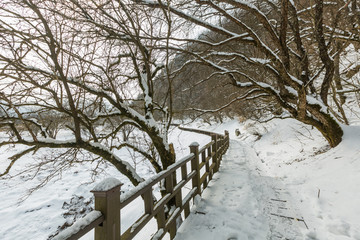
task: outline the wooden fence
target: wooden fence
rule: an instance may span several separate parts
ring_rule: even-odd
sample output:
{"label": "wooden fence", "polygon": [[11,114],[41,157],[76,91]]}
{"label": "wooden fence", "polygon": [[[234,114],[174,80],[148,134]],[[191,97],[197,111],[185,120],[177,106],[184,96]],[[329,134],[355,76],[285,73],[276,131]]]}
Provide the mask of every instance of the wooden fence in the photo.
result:
{"label": "wooden fence", "polygon": [[[183,217],[186,218],[190,215],[190,201],[197,195],[201,195],[202,191],[206,188],[214,173],[218,171],[221,161],[223,155],[229,147],[229,134],[226,130],[224,135],[209,132],[196,129],[180,128],[183,130],[196,132],[212,136],[212,141],[200,149],[198,143],[192,143],[190,146],[190,154],[175,163],[165,170],[145,181],[141,183],[129,192],[120,196],[120,189],[122,184],[116,179],[107,179],[100,183],[91,191],[94,195],[95,199],[95,210],[90,213],[86,216],[67,229],[58,234],[54,239],[77,239],[84,235],[95,227],[95,240],[131,240],[151,219],[155,218],[158,226],[157,232],[152,236],[152,240],[162,239],[167,232],[172,240],[175,237],[177,225],[176,220],[183,212]],[[144,204],[144,213],[137,221],[121,234],[120,225],[120,213],[122,209],[140,196]],[[163,181],[165,187],[160,200],[154,201],[153,192],[153,187]],[[184,186],[191,180],[191,188],[187,193],[185,197],[182,196]],[[170,212],[166,212],[166,205],[174,205]],[[176,177],[176,170],[178,169],[181,176]],[[188,162],[191,168],[188,172]]]}

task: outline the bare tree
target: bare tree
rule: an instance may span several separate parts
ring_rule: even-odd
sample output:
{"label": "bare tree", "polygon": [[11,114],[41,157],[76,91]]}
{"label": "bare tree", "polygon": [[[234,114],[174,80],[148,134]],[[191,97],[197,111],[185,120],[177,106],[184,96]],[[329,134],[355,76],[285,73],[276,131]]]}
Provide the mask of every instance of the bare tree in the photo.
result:
{"label": "bare tree", "polygon": [[[80,162],[77,152],[86,152],[92,155],[91,161],[105,160],[113,165],[135,185],[143,180],[129,163],[117,156],[115,149],[127,148],[140,154],[150,162],[157,173],[175,162],[175,155],[172,144],[168,143],[167,135],[172,118],[171,103],[159,104],[153,100],[157,92],[153,87],[154,81],[161,73],[170,80],[167,71],[161,71],[169,61],[170,51],[160,52],[156,47],[159,43],[159,39],[167,39],[171,33],[170,17],[167,12],[161,9],[150,10],[130,2],[122,1],[101,1],[93,0],[85,1],[71,0],[67,1],[47,0],[5,0],[0,3],[0,128],[8,133],[8,138],[0,143],[0,147],[11,145],[26,145],[26,149],[11,157],[8,167],[2,171],[0,177],[8,174],[15,162],[23,156],[42,148],[65,149],[59,155],[50,161],[41,163],[42,167],[57,160],[63,168],[70,167],[73,163]],[[131,140],[132,133],[145,133],[146,138],[151,144],[142,144]],[[59,130],[65,133],[58,137]],[[54,170],[53,177],[58,172]]]}
{"label": "bare tree", "polygon": [[[255,100],[262,103],[258,106],[265,110],[272,110],[277,109],[267,105],[279,106],[286,112],[279,117],[289,116],[309,125],[316,127],[328,141],[331,147],[335,147],[341,142],[343,133],[329,100],[332,85],[336,79],[335,63],[348,43],[358,42],[358,35],[355,27],[349,26],[349,21],[341,21],[345,24],[340,27],[337,20],[351,13],[352,18],[358,18],[356,1],[340,1],[326,2],[321,0],[309,1],[299,1],[280,0],[276,1],[262,0],[245,1],[225,0],[219,0],[177,1],[170,4],[164,1],[138,0],[134,2],[153,8],[159,8],[168,9],[173,15],[207,31],[212,31],[224,37],[220,40],[206,40],[199,38],[183,38],[171,39],[179,43],[196,43],[204,46],[201,51],[188,51],[175,45],[171,48],[188,53],[193,58],[184,65],[199,64],[211,67],[213,72],[209,78],[225,79],[233,85],[242,90],[242,95],[235,97],[239,100]],[[219,24],[225,21],[233,23],[238,28],[232,28]],[[343,96],[334,94],[332,98],[339,102],[344,101]],[[226,45],[231,46],[228,50],[221,49]]]}

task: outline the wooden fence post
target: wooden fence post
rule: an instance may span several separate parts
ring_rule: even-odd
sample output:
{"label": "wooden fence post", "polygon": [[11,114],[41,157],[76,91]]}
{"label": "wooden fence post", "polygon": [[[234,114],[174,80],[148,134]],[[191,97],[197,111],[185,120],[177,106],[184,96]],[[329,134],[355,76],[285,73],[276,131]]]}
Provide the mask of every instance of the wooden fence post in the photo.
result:
{"label": "wooden fence post", "polygon": [[194,171],[194,170],[196,171],[196,175],[193,177],[192,182],[192,188],[197,187],[197,192],[200,196],[201,194],[201,185],[200,178],[199,159],[199,145],[197,142],[193,142],[189,147],[190,147],[190,152],[194,154],[195,155],[192,161],[191,162],[191,170]]}
{"label": "wooden fence post", "polygon": [[219,168],[218,155],[217,157],[218,153],[218,135],[214,134],[210,137],[212,137],[212,141],[214,141],[214,144],[212,150],[213,148],[214,153],[213,160],[211,160],[215,163],[214,172],[214,173],[218,172]]}
{"label": "wooden fence post", "polygon": [[101,211],[105,219],[101,226],[95,227],[95,240],[120,240],[120,189],[123,184],[118,180],[114,178],[108,178],[99,183],[91,192],[94,194],[95,200],[95,210]]}
{"label": "wooden fence post", "polygon": [[225,130],[225,145],[226,143],[225,152],[228,148],[229,146],[229,140],[230,142],[229,135],[229,131]]}

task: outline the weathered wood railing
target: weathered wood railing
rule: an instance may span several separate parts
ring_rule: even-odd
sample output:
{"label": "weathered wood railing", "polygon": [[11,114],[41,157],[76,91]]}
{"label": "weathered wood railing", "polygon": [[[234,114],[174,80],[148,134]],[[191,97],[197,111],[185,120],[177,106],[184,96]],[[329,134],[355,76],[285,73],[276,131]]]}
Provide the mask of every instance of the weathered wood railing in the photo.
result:
{"label": "weathered wood railing", "polygon": [[215,134],[214,132],[204,130],[198,129],[189,128],[183,127],[179,125],[177,126],[180,130],[193,132],[206,135],[211,136]]}
{"label": "weathered wood railing", "polygon": [[[192,143],[190,146],[190,154],[175,163],[168,168],[140,184],[130,191],[120,196],[120,188],[122,184],[117,179],[107,179],[97,185],[92,191],[95,198],[95,210],[69,228],[63,231],[53,239],[77,239],[84,235],[95,227],[95,240],[128,240],[133,238],[151,219],[156,218],[158,229],[151,239],[162,239],[167,232],[172,240],[175,236],[176,232],[176,219],[184,212],[183,216],[187,218],[190,213],[190,201],[197,195],[201,195],[202,191],[206,188],[214,173],[218,171],[221,161],[223,155],[229,147],[229,134],[226,130],[224,135],[222,135],[196,129],[186,129],[182,128],[182,130],[192,131],[204,134],[211,135],[212,141],[200,149],[198,143]],[[141,196],[144,204],[144,213],[137,221],[121,234],[120,227],[120,210],[140,196]],[[159,183],[164,180],[164,191],[160,200],[154,202],[153,191],[153,186]],[[182,195],[182,189],[191,180],[192,186],[184,198]],[[166,212],[166,205],[169,203],[174,206],[170,212]],[[176,170],[181,170],[181,175],[178,180],[176,176]],[[191,167],[191,171],[188,171],[188,162]]]}

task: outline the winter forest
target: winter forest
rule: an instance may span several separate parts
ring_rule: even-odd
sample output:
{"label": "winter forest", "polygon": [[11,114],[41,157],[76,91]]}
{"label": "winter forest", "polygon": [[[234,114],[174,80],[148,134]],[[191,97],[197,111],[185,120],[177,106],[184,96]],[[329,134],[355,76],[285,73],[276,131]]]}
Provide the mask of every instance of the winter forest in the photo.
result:
{"label": "winter forest", "polygon": [[[179,213],[176,218],[176,236],[161,222],[170,221],[179,203],[175,197],[164,205],[164,220],[157,214],[133,239],[220,240],[275,240],[279,239],[310,240],[360,240],[359,207],[360,193],[360,1],[354,0],[64,0],[0,0],[0,216],[0,239],[64,239],[62,232],[94,213],[95,200],[91,190],[106,178],[115,178],[122,183],[120,196],[127,196],[153,179],[180,165],[197,145],[203,150],[203,165],[209,180],[194,198],[189,199],[190,213]],[[174,179],[161,181],[152,187],[150,195],[142,194],[121,211],[121,234],[127,229],[131,232],[140,225],[139,218],[155,207],[169,194],[168,189],[179,185],[183,171],[172,174]],[[229,148],[223,156],[215,154],[222,161],[215,173],[204,159],[226,140],[226,136],[230,136]],[[190,180],[184,187],[183,194],[192,193]],[[92,230],[80,239],[96,239]],[[150,209],[142,202],[152,201]]]}

